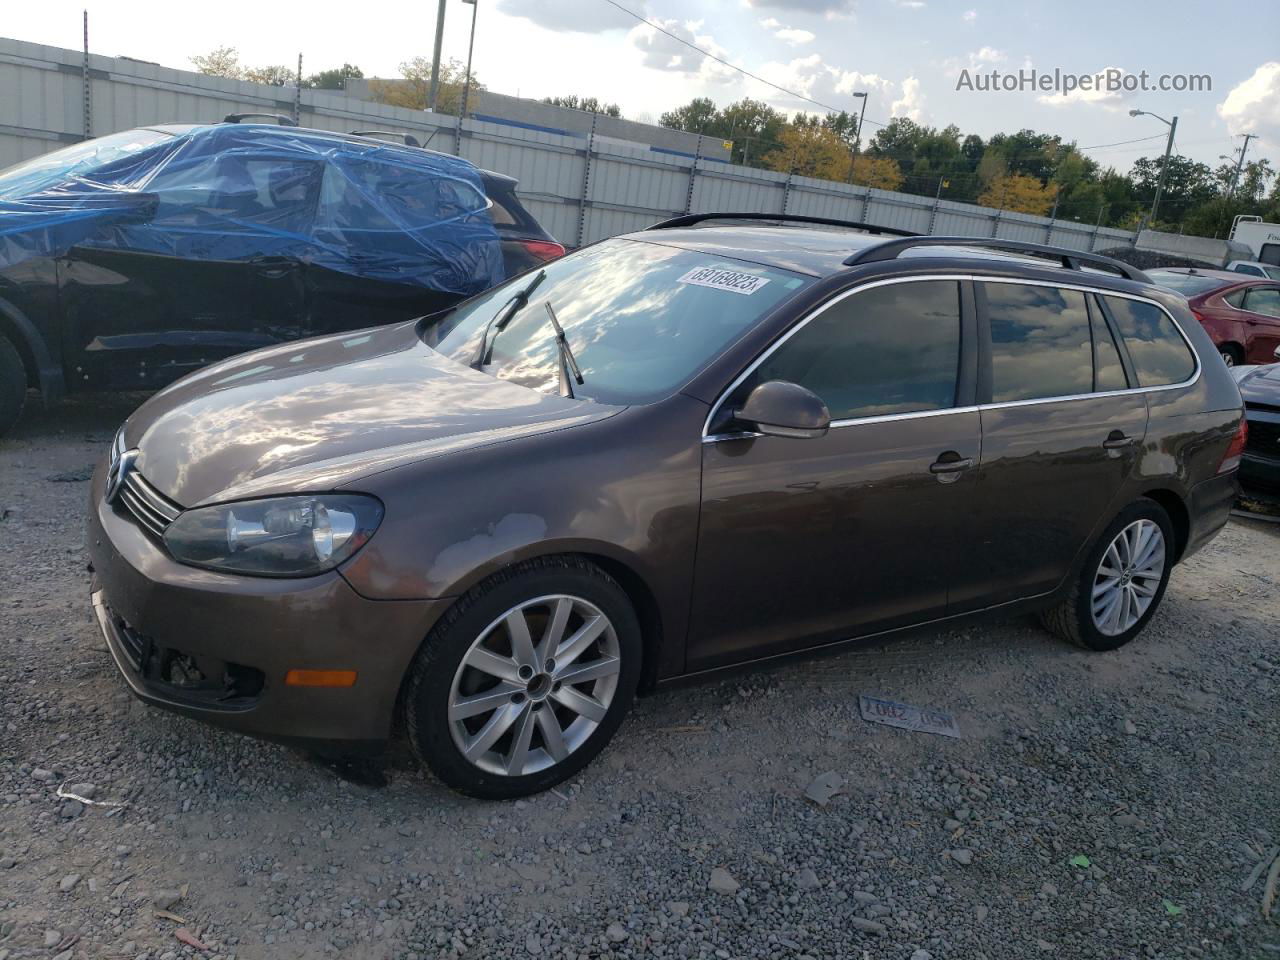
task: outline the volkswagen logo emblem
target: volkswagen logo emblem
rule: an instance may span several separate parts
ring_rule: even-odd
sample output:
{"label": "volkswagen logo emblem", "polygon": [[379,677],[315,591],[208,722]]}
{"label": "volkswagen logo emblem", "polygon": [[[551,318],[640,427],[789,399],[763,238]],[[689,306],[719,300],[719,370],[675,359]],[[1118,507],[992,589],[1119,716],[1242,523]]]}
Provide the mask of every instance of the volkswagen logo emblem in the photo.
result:
{"label": "volkswagen logo emblem", "polygon": [[114,503],[118,497],[124,485],[125,480],[132,467],[139,453],[138,449],[131,449],[122,452],[111,460],[107,476],[104,500],[108,503]]}

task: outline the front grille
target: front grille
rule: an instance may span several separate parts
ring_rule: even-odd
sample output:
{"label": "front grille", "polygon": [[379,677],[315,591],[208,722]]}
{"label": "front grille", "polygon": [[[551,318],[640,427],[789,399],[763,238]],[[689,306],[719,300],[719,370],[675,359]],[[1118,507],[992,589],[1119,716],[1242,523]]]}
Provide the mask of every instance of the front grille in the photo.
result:
{"label": "front grille", "polygon": [[132,471],[127,474],[119,495],[119,502],[138,524],[157,537],[161,537],[166,529],[181,513],[182,509],[150,485],[141,474]]}
{"label": "front grille", "polygon": [[1246,451],[1253,455],[1270,459],[1280,458],[1280,422],[1268,421],[1257,419],[1249,419],[1248,424],[1248,437]]}

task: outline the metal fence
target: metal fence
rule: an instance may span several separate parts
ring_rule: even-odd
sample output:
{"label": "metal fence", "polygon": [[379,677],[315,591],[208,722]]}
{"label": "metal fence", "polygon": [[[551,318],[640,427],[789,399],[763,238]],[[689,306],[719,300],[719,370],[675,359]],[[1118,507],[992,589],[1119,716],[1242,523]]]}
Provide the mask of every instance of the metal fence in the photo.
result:
{"label": "metal fence", "polygon": [[374,103],[331,92],[274,87],[202,75],[124,58],[113,58],[0,38],[0,168],[85,138],[155,123],[215,121],[232,112],[269,112],[296,116],[301,125],[330,130],[376,129],[412,134],[432,148],[457,153],[481,166],[519,178],[519,195],[534,215],[560,241],[572,247],[641,228],[659,219],[689,212],[730,211],[785,213],[856,220],[923,233],[995,237],[1089,250],[1134,244],[1135,234],[1126,231],[773,172],[711,160],[670,155],[596,135],[594,128],[583,137],[563,136],[471,119],[465,120]]}

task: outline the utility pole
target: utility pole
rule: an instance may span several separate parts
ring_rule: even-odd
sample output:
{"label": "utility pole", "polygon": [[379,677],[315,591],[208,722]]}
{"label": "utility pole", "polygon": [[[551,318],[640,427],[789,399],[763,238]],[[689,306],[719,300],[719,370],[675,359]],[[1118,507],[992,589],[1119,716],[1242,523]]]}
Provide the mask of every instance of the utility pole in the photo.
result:
{"label": "utility pole", "polygon": [[428,111],[435,112],[437,104],[439,83],[440,61],[442,53],[443,33],[447,0],[439,0],[435,34],[431,76],[427,106]]}
{"label": "utility pole", "polygon": [[1178,117],[1174,116],[1169,123],[1169,130],[1164,157],[1150,216],[1153,225],[1156,221],[1159,204],[1165,187],[1177,125]]}
{"label": "utility pole", "polygon": [[459,123],[466,116],[471,80],[472,60],[476,27],[476,19],[478,8],[478,0],[463,0],[464,3],[469,3],[473,7],[466,73],[461,106],[459,114]]}
{"label": "utility pole", "polygon": [[1232,179],[1230,189],[1228,193],[1228,198],[1233,197],[1244,162],[1244,159],[1250,140],[1257,137],[1253,134],[1247,133],[1243,135],[1244,141],[1240,149]]}

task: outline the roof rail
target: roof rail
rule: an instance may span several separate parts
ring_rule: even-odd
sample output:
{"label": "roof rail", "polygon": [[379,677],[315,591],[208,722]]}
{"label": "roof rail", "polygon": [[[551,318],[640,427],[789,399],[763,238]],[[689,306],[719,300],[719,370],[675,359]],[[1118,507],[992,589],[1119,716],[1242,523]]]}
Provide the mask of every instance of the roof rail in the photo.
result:
{"label": "roof rail", "polygon": [[914,232],[861,222],[811,216],[771,213],[725,212],[717,213],[709,212],[685,215],[661,221],[649,226],[646,230],[654,230],[689,226],[708,220],[759,220],[781,222],[793,222],[837,226],[861,230],[875,234],[885,234],[900,237],[916,237]]}
{"label": "roof rail", "polygon": [[1121,261],[1101,255],[1035,243],[994,238],[981,238],[946,236],[915,236],[885,241],[854,253],[843,261],[844,265],[849,266],[895,259],[906,250],[918,247],[938,246],[983,247],[1022,253],[1058,260],[1064,268],[1078,270],[1090,266],[1115,272],[1130,280],[1146,283],[1150,281],[1142,271]]}
{"label": "roof rail", "polygon": [[278,125],[294,127],[298,126],[297,122],[291,118],[282,114],[260,113],[233,113],[225,116],[223,122],[228,123],[240,123],[250,119],[264,119],[275,120]]}
{"label": "roof rail", "polygon": [[375,130],[353,130],[348,133],[353,136],[376,137],[382,137],[391,138],[401,141],[405,146],[414,147],[422,147],[421,142],[414,136],[410,134],[402,134],[391,131]]}

